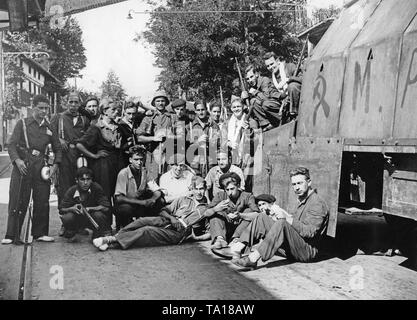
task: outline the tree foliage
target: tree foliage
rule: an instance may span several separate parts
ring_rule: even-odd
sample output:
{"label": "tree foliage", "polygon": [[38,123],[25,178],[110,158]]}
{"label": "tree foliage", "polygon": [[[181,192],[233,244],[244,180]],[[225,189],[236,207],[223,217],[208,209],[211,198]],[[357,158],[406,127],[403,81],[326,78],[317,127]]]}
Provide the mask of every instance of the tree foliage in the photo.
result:
{"label": "tree foliage", "polygon": [[127,95],[125,92],[125,90],[121,84],[119,79],[115,72],[112,70],[110,70],[107,75],[107,77],[105,81],[101,84],[101,96],[102,98],[107,97],[112,99],[120,104],[126,99]]}
{"label": "tree foliage", "polygon": [[[210,0],[195,0],[193,1],[168,1],[165,6],[160,6],[155,10],[164,12],[177,11],[185,12],[178,14],[153,14],[148,25],[148,30],[136,36],[136,41],[144,40],[153,45],[155,49],[156,65],[162,69],[158,79],[161,83],[161,87],[168,91],[171,95],[177,95],[179,86],[182,90],[197,89],[200,95],[207,97],[213,97],[218,96],[219,86],[224,87],[226,95],[230,94],[231,81],[239,76],[235,65],[235,56],[239,60],[242,70],[247,64],[252,63],[263,67],[262,55],[268,51],[273,51],[289,60],[295,60],[299,53],[301,45],[298,39],[294,36],[295,30],[295,12],[291,6],[284,6],[276,7],[274,1],[262,0],[257,1],[239,0],[222,1]],[[272,13],[235,13],[225,12],[203,13],[186,13],[186,11],[245,11],[248,10],[277,10]]]}
{"label": "tree foliage", "polygon": [[52,28],[48,23],[44,24],[40,24],[40,28],[32,28],[27,31],[19,33],[8,34],[8,38],[19,51],[43,51],[49,53],[49,71],[59,79],[63,84],[69,78],[79,75],[79,71],[83,69],[86,65],[86,61],[85,50],[82,39],[82,30],[76,20],[68,17],[62,27],[58,28]]}

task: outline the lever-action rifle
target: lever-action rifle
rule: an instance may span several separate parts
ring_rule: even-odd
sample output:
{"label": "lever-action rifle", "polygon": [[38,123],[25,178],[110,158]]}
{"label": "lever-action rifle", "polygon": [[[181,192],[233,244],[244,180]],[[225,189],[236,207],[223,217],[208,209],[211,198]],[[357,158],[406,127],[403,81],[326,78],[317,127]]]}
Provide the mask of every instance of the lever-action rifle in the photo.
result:
{"label": "lever-action rifle", "polygon": [[97,231],[99,229],[99,225],[97,223],[92,217],[86,208],[81,204],[77,204],[77,209],[81,210],[82,214],[85,215],[90,222]]}

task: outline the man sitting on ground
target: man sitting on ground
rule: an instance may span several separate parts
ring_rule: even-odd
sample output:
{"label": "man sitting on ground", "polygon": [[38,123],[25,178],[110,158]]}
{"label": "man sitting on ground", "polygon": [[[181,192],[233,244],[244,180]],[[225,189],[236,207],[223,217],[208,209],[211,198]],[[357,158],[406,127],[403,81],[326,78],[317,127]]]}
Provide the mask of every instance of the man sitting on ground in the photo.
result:
{"label": "man sitting on ground", "polygon": [[[93,174],[92,170],[86,167],[80,167],[76,173],[76,184],[68,189],[63,198],[58,209],[64,227],[66,231],[64,236],[72,241],[75,240],[77,230],[82,230],[88,228],[93,230],[93,238],[105,235],[111,234],[111,230],[107,218],[110,213],[110,203],[108,198],[99,184],[93,181]],[[92,223],[83,212],[80,205],[82,205],[98,225],[98,229],[95,228]]]}
{"label": "man sitting on ground", "polygon": [[209,218],[210,226],[210,232],[212,239],[213,249],[221,249],[228,246],[227,240],[232,240],[239,237],[241,233],[260,212],[255,202],[254,196],[250,193],[241,190],[241,179],[238,174],[232,172],[223,174],[220,178],[220,184],[224,189],[217,193],[210,204],[208,209],[205,214]]}
{"label": "man sitting on ground", "polygon": [[183,154],[178,153],[171,156],[168,161],[169,167],[169,171],[165,173],[160,177],[159,184],[164,196],[166,203],[170,203],[177,198],[188,195],[190,190],[191,180],[194,174],[190,169],[185,163],[185,159]]}
{"label": "man sitting on ground", "polygon": [[302,262],[308,262],[317,257],[320,249],[320,241],[326,230],[328,219],[328,208],[325,202],[311,186],[310,174],[308,168],[300,167],[290,172],[291,181],[294,191],[298,198],[298,204],[293,214],[289,214],[282,210],[281,212],[276,214],[277,220],[263,212],[257,216],[231,247],[231,251],[234,256],[239,256],[246,245],[251,246],[263,239],[263,241],[252,250],[248,256],[232,260],[234,264],[242,268],[255,269],[260,258],[264,261],[271,259],[279,249],[283,249],[286,257]]}
{"label": "man sitting on ground", "polygon": [[241,180],[241,184],[240,188],[245,191],[245,185],[244,178],[242,170],[238,166],[232,165],[227,151],[221,150],[217,154],[217,159],[218,165],[217,165],[210,169],[205,179],[207,183],[207,187],[209,198],[211,201],[215,195],[222,190],[219,181],[221,176],[226,173],[230,172],[234,172],[239,175]]}
{"label": "man sitting on ground", "polygon": [[93,240],[93,244],[102,251],[107,250],[109,247],[114,248],[128,249],[132,247],[141,247],[179,244],[187,237],[192,234],[192,226],[205,218],[204,213],[207,208],[207,202],[205,197],[206,185],[205,180],[198,176],[192,178],[192,195],[178,198],[169,205],[163,208],[158,217],[147,217],[139,218],[120,230],[115,236],[101,237]]}
{"label": "man sitting on ground", "polygon": [[156,215],[165,204],[162,193],[155,180],[150,178],[145,166],[147,150],[142,146],[137,145],[129,148],[129,159],[130,165],[120,171],[117,178],[115,193],[115,199],[116,205],[115,212],[117,228],[123,227],[132,222],[133,218]]}

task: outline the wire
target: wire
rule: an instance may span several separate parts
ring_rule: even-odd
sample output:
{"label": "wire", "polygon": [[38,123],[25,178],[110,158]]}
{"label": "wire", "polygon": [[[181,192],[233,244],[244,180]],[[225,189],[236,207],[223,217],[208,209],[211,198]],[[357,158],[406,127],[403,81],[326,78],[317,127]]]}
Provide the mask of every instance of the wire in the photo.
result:
{"label": "wire", "polygon": [[138,14],[182,14],[203,13],[272,13],[287,12],[302,11],[299,9],[288,9],[286,10],[200,10],[178,11],[129,11],[129,16],[131,13]]}

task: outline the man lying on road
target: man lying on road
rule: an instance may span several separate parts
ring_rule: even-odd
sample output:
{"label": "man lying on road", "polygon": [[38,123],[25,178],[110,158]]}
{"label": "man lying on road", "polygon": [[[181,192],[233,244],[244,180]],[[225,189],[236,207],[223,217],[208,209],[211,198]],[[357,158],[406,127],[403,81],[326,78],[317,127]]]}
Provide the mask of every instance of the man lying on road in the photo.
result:
{"label": "man lying on road", "polygon": [[192,180],[192,196],[184,196],[176,199],[169,205],[163,208],[158,217],[143,217],[139,218],[120,230],[115,236],[100,237],[93,240],[93,244],[102,251],[112,248],[128,249],[132,247],[144,247],[151,246],[172,245],[181,243],[184,239],[192,234],[192,226],[193,226],[204,220],[204,213],[207,208],[207,201],[204,195],[206,190],[206,183],[204,179],[198,176],[194,176]]}

